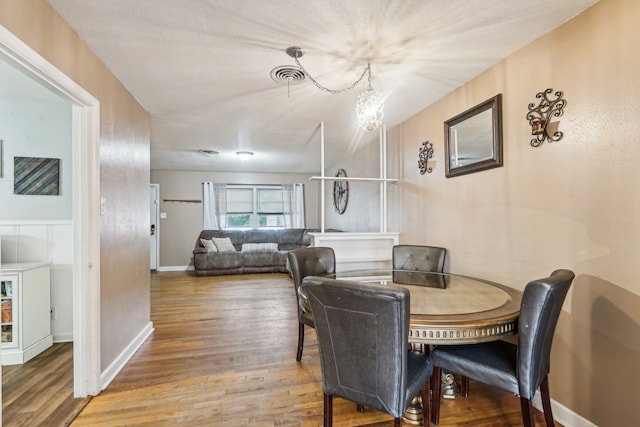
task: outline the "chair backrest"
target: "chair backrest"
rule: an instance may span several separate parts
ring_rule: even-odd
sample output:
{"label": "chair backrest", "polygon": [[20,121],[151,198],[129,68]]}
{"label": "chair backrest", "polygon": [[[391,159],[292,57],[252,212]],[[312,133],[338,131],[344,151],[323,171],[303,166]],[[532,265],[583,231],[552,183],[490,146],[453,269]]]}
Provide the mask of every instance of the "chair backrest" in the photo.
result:
{"label": "chair backrest", "polygon": [[303,286],[308,296],[315,323],[322,371],[323,387],[325,394],[345,398],[388,413],[397,418],[402,416],[406,405],[408,338],[410,310],[410,294],[406,288],[316,277],[308,277],[303,280]]}
{"label": "chair backrest", "polygon": [[553,272],[549,277],[532,281],[527,284],[522,297],[520,313],[518,323],[518,372],[520,396],[528,399],[532,399],[540,383],[550,371],[550,352],[554,333],[561,309],[567,293],[575,276],[572,271],[560,269]]}
{"label": "chair backrest", "polygon": [[[304,277],[331,274],[335,273],[335,255],[334,250],[330,247],[309,247],[290,251],[287,255],[292,278],[294,283],[296,296],[299,300],[300,288]],[[299,320],[304,310],[302,305],[298,303],[298,310]]]}
{"label": "chair backrest", "polygon": [[406,270],[425,271],[442,273],[444,268],[445,261],[447,250],[441,247],[417,245],[395,245],[392,250],[392,261],[393,269],[398,270]]}

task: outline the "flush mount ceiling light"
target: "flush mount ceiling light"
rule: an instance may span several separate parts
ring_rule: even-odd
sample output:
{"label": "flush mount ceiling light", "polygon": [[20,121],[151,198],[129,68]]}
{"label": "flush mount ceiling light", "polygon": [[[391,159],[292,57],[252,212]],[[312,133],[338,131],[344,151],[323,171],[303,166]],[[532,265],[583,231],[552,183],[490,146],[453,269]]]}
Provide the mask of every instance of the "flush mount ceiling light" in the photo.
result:
{"label": "flush mount ceiling light", "polygon": [[253,152],[249,151],[239,151],[235,153],[239,156],[238,157],[243,161],[246,161],[250,159],[254,154]]}
{"label": "flush mount ceiling light", "polygon": [[198,150],[199,153],[209,155],[215,155],[219,154],[219,152],[214,150],[204,149],[200,149],[202,150]]}
{"label": "flush mount ceiling light", "polygon": [[325,87],[312,77],[308,71],[303,67],[299,60],[304,54],[304,50],[298,46],[293,46],[286,49],[286,53],[295,60],[296,64],[299,68],[312,82],[319,89],[333,94],[337,94],[346,92],[354,88],[367,76],[367,86],[363,92],[358,96],[355,109],[359,126],[366,131],[371,131],[377,129],[382,125],[384,102],[382,95],[376,92],[371,85],[371,70],[370,63],[368,63],[361,75],[356,81],[349,86],[343,89],[337,90],[330,89]]}

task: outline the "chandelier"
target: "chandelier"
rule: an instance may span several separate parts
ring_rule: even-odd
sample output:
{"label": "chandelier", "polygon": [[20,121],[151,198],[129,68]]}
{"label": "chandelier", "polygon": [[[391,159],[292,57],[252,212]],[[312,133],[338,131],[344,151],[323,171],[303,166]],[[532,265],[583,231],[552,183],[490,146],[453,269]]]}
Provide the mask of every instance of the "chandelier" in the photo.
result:
{"label": "chandelier", "polygon": [[304,55],[304,50],[299,47],[293,46],[286,49],[286,53],[295,60],[296,65],[300,68],[316,87],[323,91],[335,94],[344,93],[354,88],[367,76],[367,87],[357,98],[355,110],[358,123],[361,128],[366,131],[370,131],[378,129],[382,124],[382,120],[384,116],[384,100],[382,95],[375,91],[371,85],[371,67],[369,62],[361,75],[357,80],[347,87],[339,90],[330,89],[322,85],[316,80],[311,75],[302,65],[298,59]]}

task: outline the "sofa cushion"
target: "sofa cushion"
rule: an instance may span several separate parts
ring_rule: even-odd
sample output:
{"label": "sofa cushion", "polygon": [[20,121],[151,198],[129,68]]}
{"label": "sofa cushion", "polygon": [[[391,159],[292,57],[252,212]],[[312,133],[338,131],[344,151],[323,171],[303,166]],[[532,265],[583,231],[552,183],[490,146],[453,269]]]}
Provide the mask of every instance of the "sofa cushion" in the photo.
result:
{"label": "sofa cushion", "polygon": [[218,252],[218,250],[212,240],[206,239],[200,239],[201,244],[203,245],[207,252]]}
{"label": "sofa cushion", "polygon": [[195,261],[199,269],[206,270],[214,270],[219,269],[223,270],[236,269],[240,269],[240,273],[243,265],[244,258],[242,253],[235,251],[233,252],[224,252],[196,255]]}
{"label": "sofa cushion", "polygon": [[213,238],[211,239],[217,248],[218,252],[236,252],[236,249],[229,238]]}
{"label": "sofa cushion", "polygon": [[256,267],[270,267],[285,266],[285,257],[286,253],[275,251],[271,252],[257,252],[247,253],[243,254],[243,267],[247,268]]}
{"label": "sofa cushion", "polygon": [[302,242],[305,229],[299,228],[293,228],[291,229],[285,229],[280,232],[277,238],[277,242],[280,244],[291,244],[300,245]]}
{"label": "sofa cushion", "polygon": [[285,230],[279,229],[254,229],[243,231],[242,243],[261,243],[268,242],[279,243],[279,235]]}
{"label": "sofa cushion", "polygon": [[245,253],[252,252],[271,252],[278,251],[278,243],[243,243],[241,251]]}
{"label": "sofa cushion", "polygon": [[[238,251],[241,247],[242,243],[244,243],[243,238],[244,234],[242,230],[202,230],[198,238],[206,239],[219,238],[229,238]],[[199,240],[196,243],[196,247],[202,246]]]}

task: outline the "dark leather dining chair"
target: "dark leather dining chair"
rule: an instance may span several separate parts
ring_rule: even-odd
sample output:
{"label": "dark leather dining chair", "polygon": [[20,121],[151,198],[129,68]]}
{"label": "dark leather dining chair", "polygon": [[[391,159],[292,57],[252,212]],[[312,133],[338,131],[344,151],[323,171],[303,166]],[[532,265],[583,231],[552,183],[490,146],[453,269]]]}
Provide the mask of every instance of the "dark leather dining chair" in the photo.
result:
{"label": "dark leather dining chair", "polygon": [[321,366],[324,397],[324,427],[332,427],[333,413],[333,397],[337,396],[387,413],[394,417],[396,427],[401,426],[403,415],[413,398],[419,394],[423,395],[423,425],[429,426],[429,388],[432,366],[430,358],[422,353],[410,351],[408,345],[410,309],[410,293],[406,288],[319,277],[305,277],[302,285],[307,294],[315,322]]}
{"label": "dark leather dining chair", "polygon": [[301,361],[302,354],[304,343],[304,334],[305,324],[313,328],[314,324],[312,316],[307,311],[302,303],[301,296],[301,292],[305,293],[301,288],[303,278],[310,275],[318,275],[331,274],[335,273],[335,254],[333,249],[329,247],[309,247],[290,251],[287,255],[295,290],[299,325],[298,334],[298,340],[296,360]]}
{"label": "dark leather dining chair", "polygon": [[[525,427],[535,426],[531,402],[539,386],[546,424],[549,427],[554,426],[553,416],[551,410],[548,381],[548,375],[550,371],[550,353],[553,336],[559,315],[567,293],[574,278],[574,272],[561,269],[553,272],[549,277],[528,282],[522,297],[518,326],[518,344],[500,341],[478,344],[451,346],[438,346],[431,354],[434,366],[433,376],[439,378],[441,368],[453,371],[520,396],[523,421]],[[433,393],[432,420],[436,425],[439,420],[440,390],[436,387]]]}
{"label": "dark leather dining chair", "polygon": [[444,268],[445,261],[447,250],[441,247],[418,245],[395,245],[392,249],[392,264],[394,270],[406,270],[425,271],[442,273]]}

